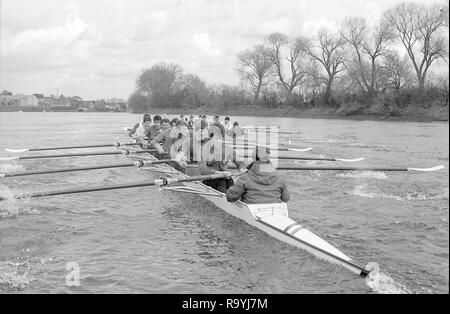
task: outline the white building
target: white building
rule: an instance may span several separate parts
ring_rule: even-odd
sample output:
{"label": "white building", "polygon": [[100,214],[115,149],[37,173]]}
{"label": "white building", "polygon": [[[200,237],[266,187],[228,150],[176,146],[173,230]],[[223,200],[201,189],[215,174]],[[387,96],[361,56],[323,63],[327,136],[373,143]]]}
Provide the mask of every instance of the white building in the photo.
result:
{"label": "white building", "polygon": [[17,94],[12,96],[6,95],[1,95],[0,98],[0,104],[3,105],[18,105],[22,107],[27,107],[38,106],[38,98],[33,95],[29,95]]}

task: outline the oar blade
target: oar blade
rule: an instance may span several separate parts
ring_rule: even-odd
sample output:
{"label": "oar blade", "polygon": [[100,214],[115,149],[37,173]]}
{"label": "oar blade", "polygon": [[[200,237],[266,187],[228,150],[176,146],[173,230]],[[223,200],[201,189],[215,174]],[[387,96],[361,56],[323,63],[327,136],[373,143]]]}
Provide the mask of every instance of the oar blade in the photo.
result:
{"label": "oar blade", "polygon": [[446,168],[444,167],[446,166],[440,165],[439,166],[428,168],[407,168],[408,171],[412,171],[425,172],[431,172],[438,171]]}
{"label": "oar blade", "polygon": [[312,150],[314,148],[310,147],[308,148],[302,149],[292,148],[288,148],[288,151],[297,152],[307,152]]}
{"label": "oar blade", "polygon": [[21,158],[19,157],[3,157],[5,158],[0,158],[0,161],[9,161],[18,160]]}
{"label": "oar blade", "polygon": [[23,153],[28,152],[31,150],[29,149],[15,149],[5,148],[5,152],[6,151],[10,153]]}
{"label": "oar blade", "polygon": [[337,161],[350,163],[354,163],[363,161],[365,159],[362,157],[360,158],[350,159],[336,158],[335,160]]}

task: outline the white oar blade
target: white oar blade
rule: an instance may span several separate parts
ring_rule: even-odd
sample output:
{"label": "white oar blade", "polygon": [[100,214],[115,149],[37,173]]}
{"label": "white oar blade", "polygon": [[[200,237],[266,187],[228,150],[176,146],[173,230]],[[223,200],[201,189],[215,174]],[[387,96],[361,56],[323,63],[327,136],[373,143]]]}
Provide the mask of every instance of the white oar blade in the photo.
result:
{"label": "white oar blade", "polygon": [[311,147],[310,148],[300,149],[292,148],[288,148],[288,151],[299,152],[305,152],[310,151],[314,148]]}
{"label": "white oar blade", "polygon": [[15,149],[5,148],[5,151],[12,153],[24,153],[30,151],[30,149]]}
{"label": "white oar blade", "polygon": [[0,158],[0,161],[9,161],[18,160],[21,158],[17,157],[8,157],[6,158]]}
{"label": "white oar blade", "polygon": [[336,161],[338,161],[350,163],[360,162],[364,160],[364,159],[362,156],[361,158],[351,159],[344,159],[336,158]]}
{"label": "white oar blade", "polygon": [[427,172],[439,171],[440,170],[445,169],[445,166],[441,165],[439,166],[438,166],[430,168],[407,168],[408,171],[412,171]]}

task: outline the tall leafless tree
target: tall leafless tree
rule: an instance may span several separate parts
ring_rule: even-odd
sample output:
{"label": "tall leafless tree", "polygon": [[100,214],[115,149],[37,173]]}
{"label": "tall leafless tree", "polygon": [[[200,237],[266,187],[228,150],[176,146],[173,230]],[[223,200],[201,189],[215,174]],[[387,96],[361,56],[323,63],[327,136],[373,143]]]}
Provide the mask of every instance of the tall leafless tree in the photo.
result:
{"label": "tall leafless tree", "polygon": [[383,67],[383,75],[385,82],[385,86],[392,88],[395,90],[400,90],[410,85],[414,82],[414,74],[409,64],[407,55],[402,57],[397,51],[391,51],[386,55],[385,60]]}
{"label": "tall leafless tree", "polygon": [[384,14],[384,20],[391,26],[397,37],[403,45],[413,65],[417,78],[419,88],[423,89],[424,87],[428,71],[433,62],[441,58],[445,58],[448,53],[448,47],[442,33],[446,28],[448,31],[448,13],[449,15],[448,5],[435,4],[427,6],[415,3],[402,3],[393,8],[387,10]]}
{"label": "tall leafless tree", "polygon": [[272,66],[273,65],[270,58],[270,52],[267,48],[262,45],[257,45],[252,48],[245,50],[238,55],[238,62],[239,64],[238,71],[240,74],[242,79],[249,82],[254,89],[254,102],[258,101],[262,87],[266,85],[269,77],[269,73]]}
{"label": "tall leafless tree", "polygon": [[326,100],[329,105],[332,101],[332,84],[341,72],[345,70],[344,65],[345,58],[344,49],[345,41],[340,34],[332,33],[326,29],[322,29],[318,32],[317,45],[308,45],[307,52],[313,59],[323,66],[326,76],[321,78],[326,84]]}
{"label": "tall leafless tree", "polygon": [[380,22],[374,29],[370,29],[365,19],[356,17],[357,18],[348,18],[344,20],[342,27],[341,34],[344,39],[353,49],[356,55],[357,71],[353,71],[355,77],[363,90],[372,96],[376,94],[378,77],[382,68],[379,58],[387,53],[388,44],[392,41],[393,37],[388,24],[384,21]]}
{"label": "tall leafless tree", "polygon": [[267,37],[267,41],[269,48],[271,60],[273,64],[275,73],[278,78],[281,85],[287,93],[290,98],[295,88],[299,86],[311,72],[313,64],[309,59],[306,50],[308,44],[308,40],[300,37],[290,41],[286,35],[279,33],[273,33]]}

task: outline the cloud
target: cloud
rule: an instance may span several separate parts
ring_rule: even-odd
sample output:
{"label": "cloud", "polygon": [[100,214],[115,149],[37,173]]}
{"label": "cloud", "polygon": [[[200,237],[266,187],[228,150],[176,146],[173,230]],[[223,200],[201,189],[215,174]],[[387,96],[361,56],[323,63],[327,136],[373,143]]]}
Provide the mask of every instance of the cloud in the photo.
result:
{"label": "cloud", "polygon": [[134,39],[138,41],[149,41],[153,39],[155,35],[156,35],[165,29],[169,21],[168,15],[166,11],[161,10],[154,12],[148,13],[141,19],[137,21],[134,26],[135,30]]}
{"label": "cloud", "polygon": [[133,92],[135,79],[141,70],[164,60],[176,62],[187,72],[197,74],[210,83],[239,83],[235,70],[237,53],[263,41],[266,35],[275,32],[283,32],[292,38],[299,35],[314,36],[321,27],[336,29],[344,17],[361,16],[373,21],[387,8],[395,5],[404,0],[335,0],[283,0],[282,4],[267,0],[172,0],[168,1],[146,0],[38,0],[3,0],[1,66],[2,85],[14,92],[51,94],[59,87],[66,95],[75,94],[87,99],[103,97],[109,98],[110,94],[125,98]]}
{"label": "cloud", "polygon": [[278,32],[286,34],[290,34],[293,28],[294,28],[294,24],[292,20],[288,17],[279,17],[279,18],[267,21],[262,23],[260,27],[260,32],[264,35],[268,35],[272,33]]}
{"label": "cloud", "polygon": [[221,55],[222,54],[220,50],[212,48],[211,45],[210,38],[208,33],[195,33],[193,37],[193,43],[195,47],[199,50],[202,55],[209,57],[217,57]]}
{"label": "cloud", "polygon": [[332,20],[323,18],[321,19],[315,19],[306,21],[303,25],[303,31],[306,36],[315,36],[318,32],[320,29],[324,28],[336,31],[339,29],[339,24],[336,20]]}

